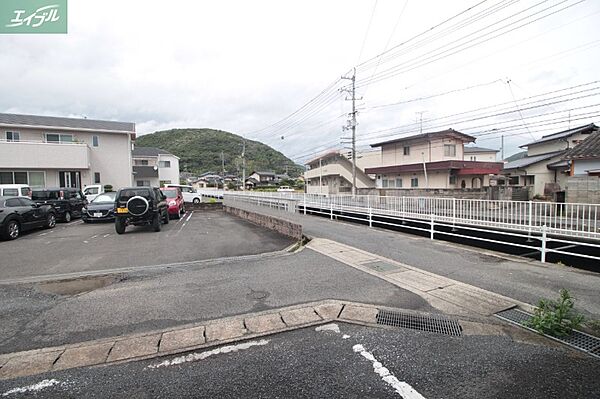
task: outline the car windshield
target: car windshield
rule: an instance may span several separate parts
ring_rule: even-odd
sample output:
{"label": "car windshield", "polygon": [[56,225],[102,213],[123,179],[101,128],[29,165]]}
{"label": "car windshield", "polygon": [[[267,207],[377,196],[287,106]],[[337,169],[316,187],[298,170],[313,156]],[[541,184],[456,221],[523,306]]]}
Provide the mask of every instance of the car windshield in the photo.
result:
{"label": "car windshield", "polygon": [[166,197],[169,198],[176,198],[177,196],[177,191],[175,190],[161,190]]}
{"label": "car windshield", "polygon": [[60,193],[57,191],[33,191],[32,194],[32,200],[36,200],[60,199]]}
{"label": "car windshield", "polygon": [[94,200],[90,201],[93,203],[111,203],[115,201],[115,197],[116,193],[106,193],[98,195]]}
{"label": "car windshield", "polygon": [[150,196],[149,189],[145,188],[141,188],[137,189],[131,188],[133,189],[126,189],[121,191],[119,196],[119,200],[121,200],[126,201],[135,196],[141,196],[146,197]]}

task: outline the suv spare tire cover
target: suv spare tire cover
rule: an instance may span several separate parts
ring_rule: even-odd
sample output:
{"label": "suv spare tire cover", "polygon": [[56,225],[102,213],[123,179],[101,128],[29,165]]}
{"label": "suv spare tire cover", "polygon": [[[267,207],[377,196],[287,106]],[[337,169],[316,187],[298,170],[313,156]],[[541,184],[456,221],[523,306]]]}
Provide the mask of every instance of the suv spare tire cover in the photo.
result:
{"label": "suv spare tire cover", "polygon": [[147,212],[149,207],[148,200],[141,196],[134,196],[127,201],[127,208],[129,213],[135,216],[140,216]]}

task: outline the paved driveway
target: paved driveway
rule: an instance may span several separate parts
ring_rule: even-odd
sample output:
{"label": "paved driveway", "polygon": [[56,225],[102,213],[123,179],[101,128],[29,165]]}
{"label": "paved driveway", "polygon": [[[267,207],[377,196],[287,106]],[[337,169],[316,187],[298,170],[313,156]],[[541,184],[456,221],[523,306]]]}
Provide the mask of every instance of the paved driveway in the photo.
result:
{"label": "paved driveway", "polygon": [[85,272],[151,265],[176,263],[235,256],[256,254],[281,250],[292,244],[292,240],[266,229],[261,228],[239,218],[217,211],[189,211],[183,219],[173,220],[158,233],[147,227],[128,227],[125,235],[117,235],[113,223],[102,223],[84,224],[80,219],[67,224],[58,224],[53,230],[36,230],[13,241],[0,242],[0,281],[37,276],[49,276],[64,273]]}

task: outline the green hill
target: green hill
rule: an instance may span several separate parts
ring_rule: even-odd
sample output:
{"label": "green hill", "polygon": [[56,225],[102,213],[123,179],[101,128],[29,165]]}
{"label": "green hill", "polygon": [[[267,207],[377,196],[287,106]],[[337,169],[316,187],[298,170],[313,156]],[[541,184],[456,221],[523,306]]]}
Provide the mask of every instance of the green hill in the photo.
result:
{"label": "green hill", "polygon": [[[221,163],[221,154],[223,150],[225,161],[225,170],[229,173],[238,174],[241,178],[242,172],[242,164],[241,157],[243,137],[221,130],[188,128],[186,129],[174,129],[152,133],[138,137],[136,141],[137,146],[157,147],[170,152],[180,158],[180,170],[198,174],[211,171],[218,173],[222,170]],[[253,170],[266,171],[273,171],[279,174],[285,173],[287,168],[288,174],[292,177],[298,177],[303,171],[302,166],[296,164],[281,153],[262,143],[246,139],[246,174],[249,175]]]}

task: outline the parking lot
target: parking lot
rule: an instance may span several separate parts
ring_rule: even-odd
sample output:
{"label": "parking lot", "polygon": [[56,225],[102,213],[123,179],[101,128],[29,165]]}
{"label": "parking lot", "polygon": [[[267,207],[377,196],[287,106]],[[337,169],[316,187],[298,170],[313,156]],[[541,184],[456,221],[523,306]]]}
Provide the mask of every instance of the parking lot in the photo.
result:
{"label": "parking lot", "polygon": [[59,223],[54,229],[32,231],[13,241],[0,242],[0,281],[42,276],[50,276],[68,273],[79,273],[156,265],[162,265],[225,257],[256,254],[281,250],[292,244],[292,240],[220,211],[189,211],[180,220],[171,220],[169,224],[163,225],[162,232],[155,232],[149,227],[128,227],[124,235],[116,235],[114,223],[84,223],[80,220],[75,220],[69,223]]}

